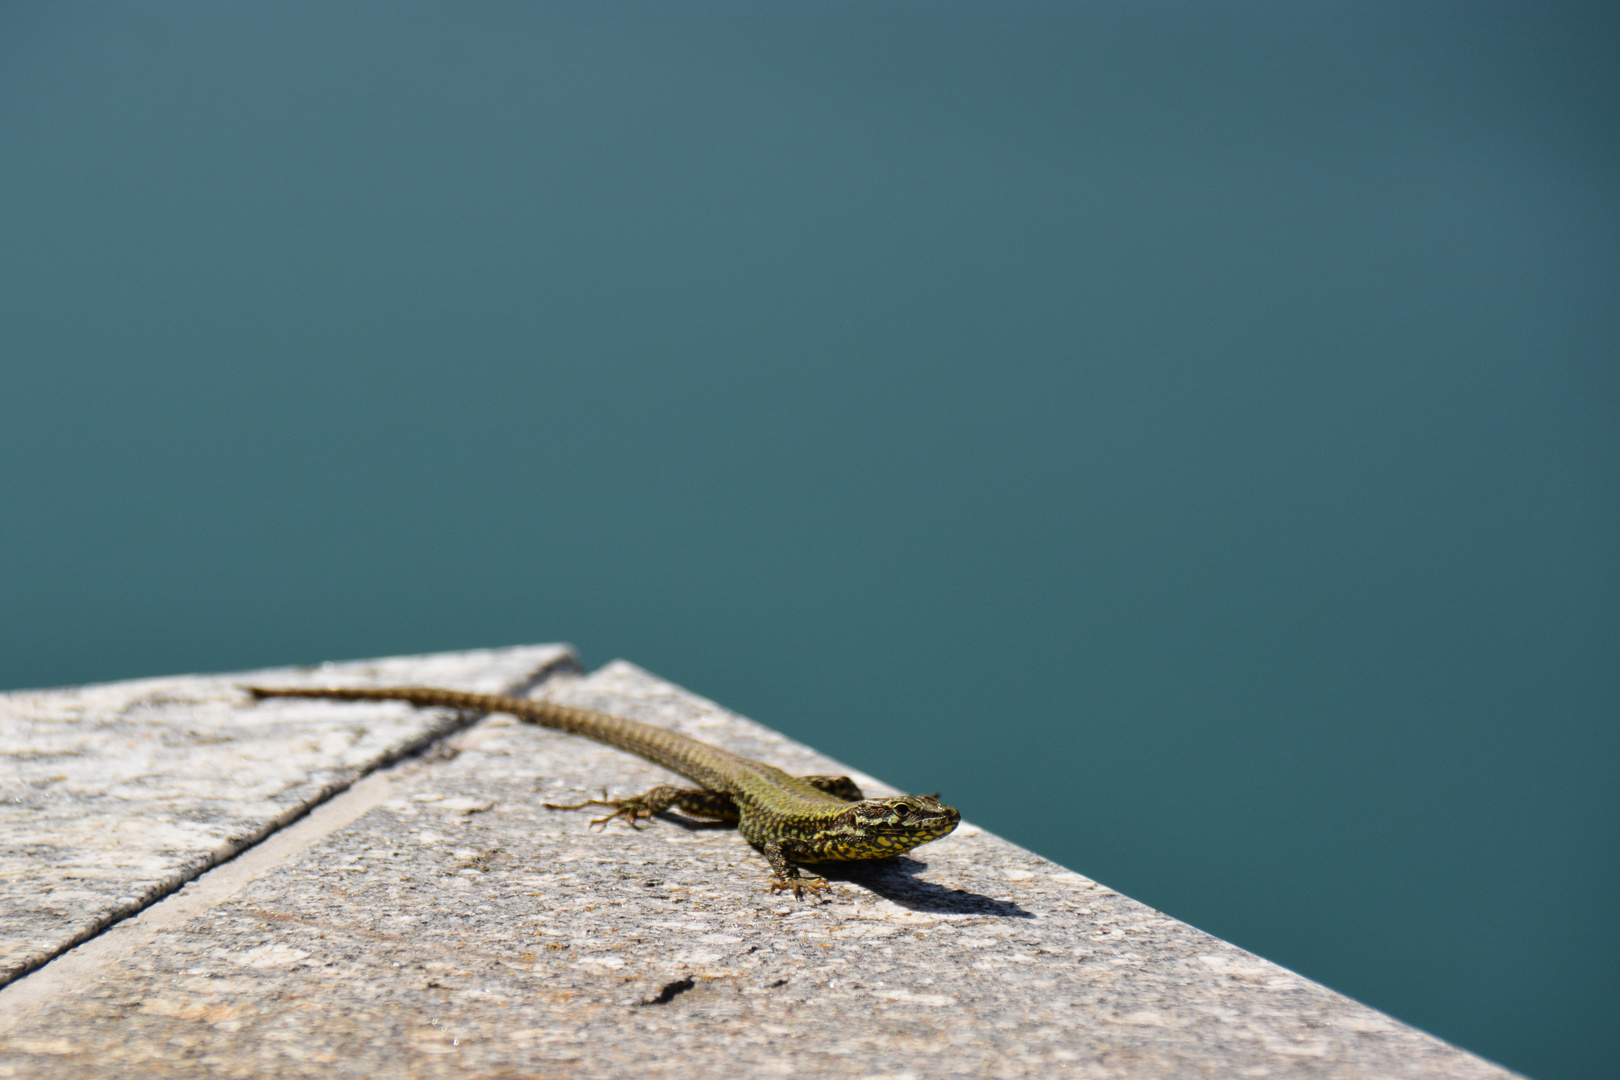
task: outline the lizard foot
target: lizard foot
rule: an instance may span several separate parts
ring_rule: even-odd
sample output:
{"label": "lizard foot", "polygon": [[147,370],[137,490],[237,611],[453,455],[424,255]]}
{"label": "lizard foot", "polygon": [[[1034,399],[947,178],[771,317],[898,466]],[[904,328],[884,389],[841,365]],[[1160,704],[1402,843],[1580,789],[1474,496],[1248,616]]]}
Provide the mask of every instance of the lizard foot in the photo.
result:
{"label": "lizard foot", "polygon": [[615,819],[622,819],[633,828],[640,829],[639,822],[652,817],[652,811],[638,798],[622,800],[592,799],[574,804],[561,804],[543,803],[547,809],[572,810],[593,806],[603,806],[612,808],[614,812],[606,816],[592,820],[590,824],[591,828],[604,828]]}
{"label": "lizard foot", "polygon": [[832,886],[827,880],[820,878],[796,877],[791,879],[775,878],[769,884],[770,891],[774,893],[791,890],[796,899],[802,899],[806,891],[812,894],[830,893]]}

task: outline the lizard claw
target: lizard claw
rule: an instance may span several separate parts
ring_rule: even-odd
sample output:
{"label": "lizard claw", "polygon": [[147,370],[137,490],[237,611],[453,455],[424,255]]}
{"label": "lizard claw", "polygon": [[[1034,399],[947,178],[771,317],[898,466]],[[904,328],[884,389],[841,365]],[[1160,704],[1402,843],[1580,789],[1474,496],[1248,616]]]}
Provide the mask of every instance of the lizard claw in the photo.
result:
{"label": "lizard claw", "polygon": [[640,829],[639,819],[645,819],[651,817],[651,812],[637,799],[614,800],[607,798],[607,792],[604,788],[602,799],[589,799],[573,804],[557,804],[548,802],[541,804],[548,809],[567,810],[574,810],[592,806],[603,806],[612,808],[613,812],[606,816],[592,820],[588,827],[605,829],[610,822],[621,818],[633,828]]}
{"label": "lizard claw", "polygon": [[548,802],[541,803],[544,808],[562,810],[573,810],[591,806],[608,806],[617,807],[621,805],[619,801],[608,799],[608,790],[604,786],[600,799],[593,798],[572,804],[559,804]]}
{"label": "lizard claw", "polygon": [[780,878],[776,878],[771,881],[769,887],[773,894],[779,892],[790,890],[794,893],[795,899],[803,899],[804,894],[807,890],[813,894],[831,892],[831,884],[823,878],[811,878],[797,877],[791,880]]}
{"label": "lizard claw", "polygon": [[637,806],[620,806],[610,803],[616,807],[614,813],[594,820],[590,823],[592,827],[599,827],[605,830],[608,824],[617,819],[623,819],[631,828],[639,830],[641,826],[640,821],[651,816],[644,808]]}

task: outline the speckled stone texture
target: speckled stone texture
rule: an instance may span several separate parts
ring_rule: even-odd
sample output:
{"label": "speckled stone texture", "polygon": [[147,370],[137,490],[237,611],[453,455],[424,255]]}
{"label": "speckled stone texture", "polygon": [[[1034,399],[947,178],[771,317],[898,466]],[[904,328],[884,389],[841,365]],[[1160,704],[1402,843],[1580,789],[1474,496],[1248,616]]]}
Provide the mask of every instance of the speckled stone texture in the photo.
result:
{"label": "speckled stone texture", "polygon": [[[446,739],[443,750],[389,767],[398,793],[236,893],[40,1009],[0,1041],[0,1076],[419,1077],[929,1077],[1506,1077],[1508,1073],[969,825],[904,859],[846,868],[828,901],[794,901],[767,893],[765,863],[730,829],[657,820],[642,829],[589,829],[589,814],[541,808],[598,792],[636,793],[669,778],[661,769],[605,746],[494,716]],[[538,694],[660,723],[797,772],[844,773],[840,765],[622,662],[584,678],[554,677]],[[352,704],[266,702],[262,710],[327,709],[336,724]]]}
{"label": "speckled stone texture", "polygon": [[567,646],[547,645],[212,676],[161,678],[52,691],[0,694],[0,986],[145,906],[385,763],[465,725],[455,713],[379,703],[346,714],[323,708],[267,710],[250,708],[237,683],[381,685],[416,679],[489,692],[526,688],[542,672],[573,662]]}

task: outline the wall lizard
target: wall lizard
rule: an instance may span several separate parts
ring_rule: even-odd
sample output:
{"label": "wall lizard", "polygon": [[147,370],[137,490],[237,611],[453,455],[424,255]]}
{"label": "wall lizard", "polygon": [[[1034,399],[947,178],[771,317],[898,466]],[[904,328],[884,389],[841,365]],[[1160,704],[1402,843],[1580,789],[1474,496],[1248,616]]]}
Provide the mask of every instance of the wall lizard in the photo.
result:
{"label": "wall lizard", "polygon": [[553,810],[605,805],[614,812],[591,823],[604,827],[617,817],[632,826],[671,807],[698,818],[736,822],[742,836],[762,853],[772,869],[771,891],[792,890],[797,896],[830,888],[825,879],[801,876],[800,864],[871,859],[901,854],[950,833],[960,821],[959,812],[932,796],[908,795],[868,800],[849,777],[792,776],[782,770],[662,728],[626,718],[540,700],[422,687],[372,688],[271,688],[243,686],[254,698],[290,697],[347,700],[400,700],[416,706],[505,713],[529,723],[586,736],[650,760],[700,785],[697,789],[661,785],[639,796],[614,800],[589,800],[573,805],[544,804]]}

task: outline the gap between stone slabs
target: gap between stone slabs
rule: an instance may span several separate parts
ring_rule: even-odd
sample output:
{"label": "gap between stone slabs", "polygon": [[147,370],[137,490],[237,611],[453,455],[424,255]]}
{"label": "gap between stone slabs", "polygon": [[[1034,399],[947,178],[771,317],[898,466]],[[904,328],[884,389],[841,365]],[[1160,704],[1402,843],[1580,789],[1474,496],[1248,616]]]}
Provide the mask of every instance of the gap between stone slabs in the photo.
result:
{"label": "gap between stone slabs", "polygon": [[191,880],[184,887],[129,918],[116,924],[0,990],[0,1036],[8,1033],[44,1006],[93,982],[107,969],[153,941],[160,933],[180,926],[238,893],[242,888],[392,797],[409,779],[415,760],[406,760],[373,772],[259,843]]}
{"label": "gap between stone slabs", "polygon": [[[136,953],[166,931],[181,927],[197,916],[237,895],[242,889],[404,791],[424,773],[436,750],[447,745],[461,750],[479,742],[478,729],[490,716],[483,713],[478,719],[374,771],[239,852],[219,862],[143,910],[112,925],[19,979],[0,988],[0,1037],[10,1033],[43,1008],[89,985],[114,965]],[[572,653],[539,669],[508,696],[530,696],[543,685],[581,674]]]}
{"label": "gap between stone slabs", "polygon": [[[578,658],[567,643],[497,649],[483,649],[425,657],[402,657],[227,675],[159,678],[50,691],[17,691],[0,696],[10,727],[5,748],[75,758],[95,766],[106,759],[107,747],[76,732],[75,726],[111,707],[114,721],[128,722],[129,705],[150,698],[165,699],[169,693],[215,695],[230,683],[248,680],[321,680],[322,674],[345,684],[369,674],[378,683],[400,683],[410,669],[446,669],[436,677],[474,689],[525,697],[557,674],[581,674]],[[249,830],[213,845],[164,855],[172,865],[158,867],[158,881],[131,882],[136,899],[95,912],[69,913],[61,932],[36,934],[37,942],[10,936],[13,946],[35,947],[36,955],[19,973],[14,962],[0,986],[0,1032],[8,1026],[8,988],[54,962],[171,897],[215,868],[230,865],[355,786],[378,770],[409,761],[477,722],[479,717],[438,723],[418,714],[393,732],[397,742],[385,742],[368,752],[372,759],[346,768],[336,760],[305,763],[312,771],[327,771],[331,779],[318,787],[292,785],[278,795],[292,795],[294,801],[276,813],[249,824]],[[47,870],[35,877],[25,865],[9,869],[48,891],[61,883]],[[131,782],[115,771],[108,784]],[[183,754],[192,747],[182,741],[176,748]],[[81,796],[68,800],[68,805],[84,805]],[[492,674],[502,685],[487,685]],[[7,833],[14,845],[20,837]]]}

